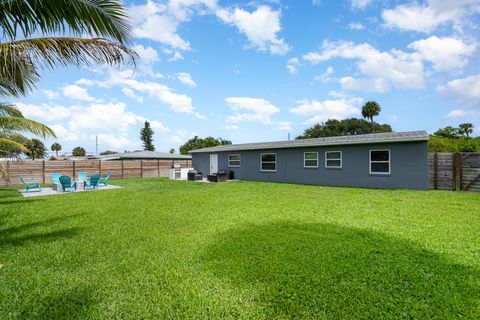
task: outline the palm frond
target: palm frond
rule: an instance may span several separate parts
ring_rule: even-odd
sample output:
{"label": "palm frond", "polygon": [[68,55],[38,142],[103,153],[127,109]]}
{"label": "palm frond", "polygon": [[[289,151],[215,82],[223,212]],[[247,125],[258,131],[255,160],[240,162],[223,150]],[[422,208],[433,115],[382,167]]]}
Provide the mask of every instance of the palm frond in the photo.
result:
{"label": "palm frond", "polygon": [[23,115],[19,109],[15,107],[15,106],[0,102],[0,116],[6,116],[19,117],[23,118]]}
{"label": "palm frond", "polygon": [[77,66],[84,65],[89,65],[93,63],[107,64],[118,67],[122,64],[135,65],[135,60],[138,56],[135,52],[124,45],[100,38],[91,39],[79,38],[53,37],[49,38],[39,38],[22,40],[0,43],[0,94],[7,95],[5,94],[18,95],[23,94],[32,87],[39,77],[37,67],[50,68],[72,64]]}
{"label": "palm frond", "polygon": [[4,138],[0,138],[0,149],[1,153],[6,154],[12,155],[16,152],[27,152],[28,150],[25,146],[20,143],[13,140]]}
{"label": "palm frond", "polygon": [[20,117],[4,116],[0,116],[0,130],[7,132],[26,132],[43,137],[43,138],[50,137],[56,138],[54,131],[47,126],[35,121],[28,119]]}
{"label": "palm frond", "polygon": [[4,0],[0,2],[0,27],[3,39],[14,39],[20,36],[28,37],[35,33],[47,34],[56,33],[67,33],[78,35],[87,34],[92,36],[113,38],[121,43],[125,43],[130,37],[131,30],[128,19],[121,1],[115,0]]}

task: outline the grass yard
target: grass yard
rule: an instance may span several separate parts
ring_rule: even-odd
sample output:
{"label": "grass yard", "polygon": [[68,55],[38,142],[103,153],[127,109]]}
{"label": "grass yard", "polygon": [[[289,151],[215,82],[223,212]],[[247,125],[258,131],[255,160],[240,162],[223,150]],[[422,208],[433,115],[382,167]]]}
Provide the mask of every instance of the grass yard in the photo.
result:
{"label": "grass yard", "polygon": [[235,182],[211,184],[151,179],[114,181],[124,189],[23,199],[14,189],[0,189],[0,319],[120,318],[125,319],[200,318],[314,318],[318,319],[361,318],[455,318],[480,319],[480,193],[430,192],[356,189],[251,182]]}

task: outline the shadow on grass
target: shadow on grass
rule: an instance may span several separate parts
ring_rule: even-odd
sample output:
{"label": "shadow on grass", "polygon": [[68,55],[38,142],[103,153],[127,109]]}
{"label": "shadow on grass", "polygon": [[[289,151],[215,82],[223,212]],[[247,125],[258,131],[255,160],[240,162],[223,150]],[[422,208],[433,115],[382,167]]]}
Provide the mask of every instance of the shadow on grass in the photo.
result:
{"label": "shadow on grass", "polygon": [[79,228],[67,228],[45,232],[37,232],[31,229],[47,226],[73,218],[84,215],[86,214],[76,214],[73,215],[57,217],[12,227],[0,229],[0,247],[7,245],[21,245],[29,241],[39,242],[44,241],[54,241],[60,238],[70,238],[78,234]]}
{"label": "shadow on grass", "polygon": [[247,295],[242,301],[251,301],[240,308],[253,308],[267,318],[299,317],[304,318],[451,318],[459,317],[476,318],[480,316],[479,288],[480,274],[479,270],[453,263],[444,257],[404,240],[373,232],[321,224],[280,223],[269,225],[252,225],[230,230],[218,236],[202,257],[204,264],[213,276],[233,285],[235,289]]}
{"label": "shadow on grass", "polygon": [[23,310],[19,318],[27,319],[86,319],[91,318],[91,308],[96,302],[94,298],[94,291],[87,288],[74,288],[56,296],[43,296],[30,307]]}

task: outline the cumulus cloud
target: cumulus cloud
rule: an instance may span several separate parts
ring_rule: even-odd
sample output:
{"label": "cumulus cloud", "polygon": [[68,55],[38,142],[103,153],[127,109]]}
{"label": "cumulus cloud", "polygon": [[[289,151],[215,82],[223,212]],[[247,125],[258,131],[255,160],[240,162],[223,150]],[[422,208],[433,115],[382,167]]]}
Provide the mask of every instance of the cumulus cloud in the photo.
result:
{"label": "cumulus cloud", "polygon": [[298,73],[298,67],[302,65],[301,64],[300,61],[298,57],[292,57],[294,58],[290,58],[287,62],[287,66],[286,66],[289,73],[294,74]]}
{"label": "cumulus cloud", "polygon": [[354,98],[350,99],[325,100],[323,101],[303,99],[297,102],[297,106],[290,109],[292,113],[303,116],[307,116],[310,118],[303,123],[309,125],[324,122],[329,119],[337,119],[339,120],[358,115],[360,111],[359,107],[364,100],[360,98]]}
{"label": "cumulus cloud", "polygon": [[457,107],[449,112],[446,116],[447,118],[474,117],[478,117],[480,114],[480,74],[471,76],[463,78],[457,79],[450,81],[444,85],[437,87],[437,93],[441,96],[457,103]]}
{"label": "cumulus cloud", "polygon": [[416,2],[409,4],[402,4],[398,5],[392,9],[387,9],[382,12],[382,17],[384,21],[384,26],[388,28],[409,31],[414,31],[427,33],[431,33],[441,25],[451,23],[458,26],[463,24],[468,16],[475,14],[480,12],[480,0],[460,0],[454,1],[434,0],[430,0],[425,4],[420,4]]}
{"label": "cumulus cloud", "polygon": [[225,101],[231,110],[236,112],[231,116],[227,117],[227,123],[230,125],[237,125],[242,122],[258,122],[264,124],[272,124],[271,116],[276,113],[277,113],[281,110],[272,104],[268,101],[264,99],[245,97],[230,97],[225,99]]}
{"label": "cumulus cloud", "polygon": [[88,94],[88,90],[77,85],[68,85],[64,87],[63,86],[62,91],[64,96],[71,99],[75,100],[84,101],[93,101],[94,99],[93,97]]}
{"label": "cumulus cloud", "polygon": [[154,120],[149,122],[153,130],[158,133],[159,132],[167,132],[171,130],[167,127],[162,123],[158,121]]}
{"label": "cumulus cloud", "polygon": [[431,62],[435,71],[453,71],[462,68],[467,65],[469,56],[472,56],[476,48],[475,43],[467,43],[463,40],[451,37],[445,37],[441,38],[436,36],[432,36],[426,39],[415,41],[408,45],[408,48],[415,49],[420,56],[425,60]]}
{"label": "cumulus cloud", "polygon": [[[307,61],[313,64],[317,64],[335,58],[351,59],[356,60],[359,70],[363,75],[375,80],[379,79],[384,82],[399,88],[410,88],[419,89],[423,87],[425,79],[424,68],[420,57],[397,50],[392,50],[387,52],[378,50],[366,43],[360,44],[344,41],[334,42],[324,41],[321,52],[309,52],[302,57]],[[353,78],[348,80],[352,83]]]}
{"label": "cumulus cloud", "polygon": [[181,73],[176,73],[176,76],[177,78],[181,83],[190,87],[196,87],[196,83],[192,78],[190,74],[185,72],[179,72]]}
{"label": "cumulus cloud", "polygon": [[217,10],[217,16],[223,21],[228,24],[236,26],[239,31],[245,34],[250,42],[250,47],[254,47],[261,51],[268,51],[273,54],[283,55],[290,50],[290,46],[286,43],[284,39],[279,37],[278,34],[281,30],[280,15],[281,13],[267,6],[262,5],[252,12],[247,11],[238,7],[231,10],[229,9],[221,9]]}
{"label": "cumulus cloud", "polygon": [[[104,145],[108,146],[109,149],[118,150],[135,144],[135,142],[131,141],[127,136],[123,135],[119,135],[108,133],[97,134],[99,145],[103,146]],[[96,137],[94,136],[89,137],[93,140]]]}
{"label": "cumulus cloud", "polygon": [[60,96],[58,92],[51,90],[42,90],[42,92],[48,99],[52,100],[56,99]]}
{"label": "cumulus cloud", "polygon": [[142,63],[149,64],[159,61],[159,57],[157,51],[151,47],[145,47],[142,45],[137,44],[137,45],[132,46],[132,48],[138,55],[141,60]]}
{"label": "cumulus cloud", "polygon": [[334,68],[330,66],[326,68],[325,72],[320,75],[319,75],[314,78],[316,81],[320,81],[324,83],[330,82],[334,80],[331,76],[333,74],[334,70]]}

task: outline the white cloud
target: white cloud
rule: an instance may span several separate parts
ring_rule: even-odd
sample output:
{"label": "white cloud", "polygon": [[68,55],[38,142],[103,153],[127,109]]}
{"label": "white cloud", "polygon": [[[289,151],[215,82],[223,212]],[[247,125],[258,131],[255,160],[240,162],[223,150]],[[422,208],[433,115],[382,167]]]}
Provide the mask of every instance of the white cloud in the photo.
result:
{"label": "white cloud", "polygon": [[[383,52],[376,49],[370,45],[365,43],[361,44],[356,44],[352,42],[343,41],[335,42],[324,41],[321,52],[311,52],[304,55],[303,58],[313,64],[317,64],[335,58],[352,59],[357,61],[357,66],[361,74],[377,83],[384,82],[381,86],[382,90],[387,86],[392,85],[398,88],[408,88],[419,89],[424,87],[425,78],[424,69],[421,58],[418,54],[411,54],[398,50],[391,50],[387,52]],[[355,78],[351,77],[346,80],[352,83]]]}
{"label": "white cloud", "polygon": [[86,101],[93,101],[94,99],[93,97],[88,94],[88,90],[79,86],[75,85],[68,85],[64,87],[63,86],[62,91],[64,96],[71,99],[75,100]]}
{"label": "white cloud", "polygon": [[277,128],[282,131],[292,131],[292,122],[286,121],[279,121],[277,124]]}
{"label": "white cloud", "polygon": [[227,24],[235,25],[239,31],[245,34],[250,42],[250,46],[258,48],[261,51],[268,51],[272,54],[284,54],[290,50],[290,46],[283,39],[278,37],[277,33],[281,31],[280,15],[280,11],[276,11],[269,7],[263,5],[258,7],[255,11],[249,12],[238,7],[232,10],[226,9],[221,9],[217,10],[217,16]]}
{"label": "white cloud", "polygon": [[460,69],[468,64],[468,59],[474,52],[476,48],[476,44],[469,44],[459,39],[448,37],[440,38],[436,36],[432,36],[426,39],[416,41],[408,45],[409,48],[415,49],[422,58],[432,63],[435,71],[452,71]]}
{"label": "white cloud", "polygon": [[329,66],[325,71],[323,74],[319,75],[314,78],[316,81],[320,81],[324,83],[333,81],[334,79],[330,76],[332,75],[334,71],[333,67]]}
{"label": "white cloud", "polygon": [[55,91],[51,90],[43,90],[42,92],[48,99],[53,100],[58,98],[59,97],[59,93]]}
{"label": "white cloud", "polygon": [[361,30],[365,29],[365,26],[363,24],[354,22],[350,22],[352,23],[349,23],[348,28],[352,30]]}
{"label": "white cloud", "polygon": [[[104,144],[108,145],[108,149],[120,150],[121,149],[130,146],[134,144],[135,143],[130,140],[129,140],[127,136],[108,133],[97,134],[99,145],[104,145]],[[96,136],[92,136],[89,138],[94,139],[95,137]]]}
{"label": "white cloud", "polygon": [[35,119],[39,119],[43,121],[57,121],[61,120],[66,119],[71,116],[71,109],[63,106],[56,105],[42,104],[38,105],[34,104],[27,104],[19,102],[14,105],[22,112],[25,117]]}
{"label": "white cloud", "polygon": [[227,117],[227,121],[228,125],[234,125],[243,122],[259,122],[265,124],[271,124],[272,122],[270,117],[274,114],[279,112],[281,110],[264,99],[253,98],[247,97],[230,97],[225,99],[226,102],[230,109],[236,111],[234,115]]}
{"label": "white cloud", "polygon": [[364,9],[374,1],[372,0],[350,0],[351,7],[354,9]]}
{"label": "white cloud", "polygon": [[141,60],[142,63],[147,64],[151,64],[160,60],[157,51],[151,47],[145,47],[142,45],[137,44],[131,47],[138,55]]}
{"label": "white cloud", "polygon": [[287,66],[286,66],[289,73],[294,74],[298,73],[298,67],[302,65],[301,64],[298,58],[299,57],[292,57],[294,58],[290,58],[287,62]]}
{"label": "white cloud", "polygon": [[343,119],[358,115],[360,112],[359,106],[364,100],[360,98],[353,98],[351,99],[325,100],[323,101],[303,99],[297,102],[297,106],[290,109],[290,112],[303,116],[308,116],[310,117],[304,124],[310,125],[323,122],[329,119]]}
{"label": "white cloud", "polygon": [[125,87],[120,90],[126,95],[124,96],[126,96],[133,99],[139,103],[143,103],[143,97],[140,96],[135,94],[134,91],[129,88]]}
{"label": "white cloud", "polygon": [[366,78],[362,79],[351,77],[342,77],[339,81],[341,86],[343,90],[348,91],[355,91],[378,92],[384,92],[388,91],[390,87],[388,82],[384,79],[372,79]]}
{"label": "white cloud", "polygon": [[91,86],[91,85],[95,84],[95,81],[88,79],[82,78],[78,80],[74,83],[81,85]]}
{"label": "white cloud", "polygon": [[456,79],[448,82],[446,85],[440,86],[437,88],[437,92],[441,95],[446,98],[455,100],[459,101],[465,105],[468,105],[480,109],[480,105],[478,103],[480,100],[480,74],[460,79]]}
{"label": "white cloud", "polygon": [[171,130],[167,127],[162,123],[158,121],[154,120],[149,122],[153,130],[158,133],[159,132],[167,132]]}
{"label": "white cloud", "polygon": [[176,76],[177,78],[181,83],[190,87],[196,87],[196,83],[195,82],[192,78],[190,74],[185,72],[179,72],[181,73],[176,73]]}
{"label": "white cloud", "polygon": [[428,33],[432,32],[441,25],[448,23],[453,23],[457,28],[464,23],[467,17],[480,12],[480,0],[458,0],[454,1],[436,0],[430,0],[425,4],[414,3],[397,5],[394,9],[387,9],[382,12],[382,17],[384,21],[384,25],[389,28],[410,31],[414,31]]}
{"label": "white cloud", "polygon": [[446,115],[445,114],[445,118],[452,119],[462,118],[471,117],[476,117],[480,115],[480,113],[479,111],[469,110],[460,109],[456,109],[451,111]]}

